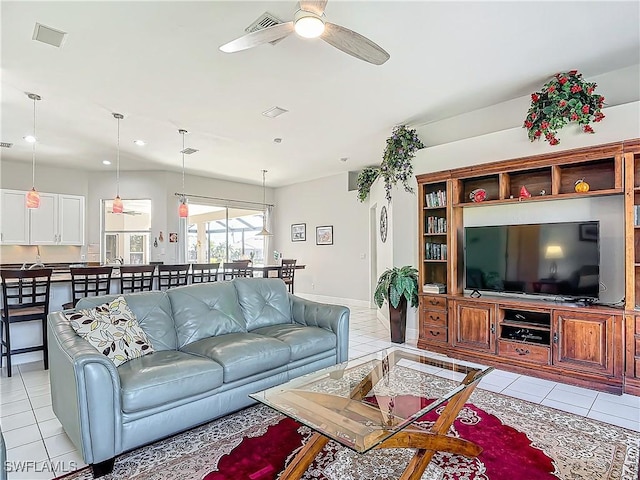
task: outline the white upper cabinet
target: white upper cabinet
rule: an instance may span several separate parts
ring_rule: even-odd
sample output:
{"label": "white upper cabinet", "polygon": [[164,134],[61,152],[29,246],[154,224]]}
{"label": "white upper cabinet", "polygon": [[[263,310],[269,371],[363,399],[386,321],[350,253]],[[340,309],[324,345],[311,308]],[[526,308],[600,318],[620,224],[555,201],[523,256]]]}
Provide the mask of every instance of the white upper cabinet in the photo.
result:
{"label": "white upper cabinet", "polygon": [[35,245],[53,245],[57,244],[58,224],[58,195],[49,193],[40,193],[40,206],[36,209],[30,209],[30,239],[29,243]]}
{"label": "white upper cabinet", "polygon": [[30,227],[30,244],[35,245],[84,245],[84,197],[64,194],[40,193],[40,208],[31,210]]}
{"label": "white upper cabinet", "polygon": [[26,207],[26,192],[22,191],[8,190],[1,190],[0,201],[0,243],[7,245],[25,245],[29,243],[29,213]]}
{"label": "white upper cabinet", "polygon": [[82,196],[66,195],[60,194],[58,204],[59,228],[59,244],[64,245],[84,245],[85,218],[85,198]]}
{"label": "white upper cabinet", "polygon": [[2,189],[1,196],[0,243],[8,245],[84,245],[85,215],[85,197],[65,194],[40,193],[40,206],[36,209],[26,209],[26,196],[27,192]]}

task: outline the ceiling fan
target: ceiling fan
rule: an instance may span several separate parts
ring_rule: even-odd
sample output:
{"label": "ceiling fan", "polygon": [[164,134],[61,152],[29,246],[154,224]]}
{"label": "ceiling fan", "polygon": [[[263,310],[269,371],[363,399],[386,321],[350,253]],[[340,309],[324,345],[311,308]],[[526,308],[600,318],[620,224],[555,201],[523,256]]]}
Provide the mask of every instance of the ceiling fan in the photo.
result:
{"label": "ceiling fan", "polygon": [[367,38],[349,29],[326,21],[324,11],[328,0],[300,0],[293,21],[279,24],[247,34],[219,47],[224,53],[233,53],[282,39],[295,31],[299,35],[306,38],[315,38],[319,37],[326,42],[344,52],[357,58],[376,65],[381,65],[391,57],[385,50]]}

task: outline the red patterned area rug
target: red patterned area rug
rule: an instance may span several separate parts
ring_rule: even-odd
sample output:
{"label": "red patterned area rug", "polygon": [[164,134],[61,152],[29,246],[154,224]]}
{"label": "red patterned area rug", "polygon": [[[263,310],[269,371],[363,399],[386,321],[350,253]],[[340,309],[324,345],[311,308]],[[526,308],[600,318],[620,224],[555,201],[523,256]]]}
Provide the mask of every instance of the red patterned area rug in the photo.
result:
{"label": "red patterned area rug", "polygon": [[[477,443],[485,450],[475,459],[438,452],[422,480],[540,480],[553,479],[576,480],[638,480],[640,433],[509,397],[477,389],[456,420],[450,432]],[[105,480],[246,480],[273,480],[311,434],[310,430],[260,404],[181,434],[117,457],[113,474],[101,478]],[[303,476],[304,480],[383,480],[399,478],[414,451],[406,449],[380,449],[361,455],[330,442]],[[89,468],[61,477],[67,480],[88,480],[93,478]],[[429,426],[430,418],[424,418],[420,421]]]}

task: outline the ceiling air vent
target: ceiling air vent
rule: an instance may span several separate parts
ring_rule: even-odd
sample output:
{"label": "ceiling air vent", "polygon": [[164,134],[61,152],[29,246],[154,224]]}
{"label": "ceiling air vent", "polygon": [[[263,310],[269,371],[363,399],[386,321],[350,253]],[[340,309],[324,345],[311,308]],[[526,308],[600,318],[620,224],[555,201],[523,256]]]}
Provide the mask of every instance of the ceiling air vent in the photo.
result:
{"label": "ceiling air vent", "polygon": [[61,47],[64,42],[66,38],[67,33],[38,23],[36,23],[35,26],[32,39],[51,45],[55,47]]}
{"label": "ceiling air vent", "polygon": [[186,148],[179,153],[182,153],[188,155],[190,155],[197,152],[199,150],[188,147],[189,148]]}
{"label": "ceiling air vent", "polygon": [[[249,26],[245,28],[245,32],[250,33],[268,28],[269,27],[283,23],[283,21],[268,12],[265,12],[256,20]],[[283,38],[268,42],[274,45],[279,42]]]}
{"label": "ceiling air vent", "polygon": [[4,142],[0,142],[0,147],[3,148],[12,148],[13,144],[14,143]]}

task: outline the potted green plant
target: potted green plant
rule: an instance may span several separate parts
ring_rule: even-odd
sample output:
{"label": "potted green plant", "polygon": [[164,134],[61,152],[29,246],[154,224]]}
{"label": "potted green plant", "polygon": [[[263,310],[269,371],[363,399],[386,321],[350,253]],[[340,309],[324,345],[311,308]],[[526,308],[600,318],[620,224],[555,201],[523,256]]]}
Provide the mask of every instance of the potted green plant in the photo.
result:
{"label": "potted green plant", "polygon": [[386,299],[389,305],[389,315],[391,335],[391,341],[394,343],[405,343],[407,302],[413,307],[418,307],[418,273],[417,269],[411,266],[405,266],[401,267],[395,267],[385,270],[380,276],[374,294],[374,301],[380,309]]}

